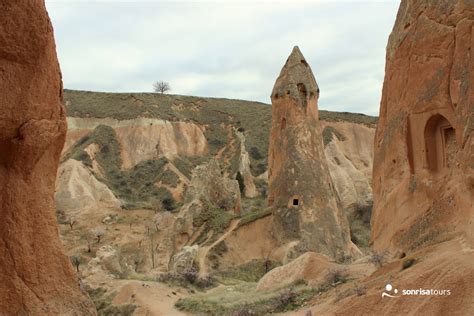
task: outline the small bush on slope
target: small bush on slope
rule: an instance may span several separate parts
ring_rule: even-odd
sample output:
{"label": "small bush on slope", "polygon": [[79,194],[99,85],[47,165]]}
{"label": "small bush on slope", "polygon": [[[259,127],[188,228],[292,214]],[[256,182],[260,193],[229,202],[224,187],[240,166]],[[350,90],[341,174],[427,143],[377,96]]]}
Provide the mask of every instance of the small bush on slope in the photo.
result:
{"label": "small bush on slope", "polygon": [[109,126],[99,125],[90,133],[79,140],[76,144],[65,156],[63,161],[70,158],[82,161],[87,165],[92,166],[89,155],[85,152],[85,148],[91,144],[97,144],[99,147],[99,151],[95,157],[104,172],[104,178],[96,174],[96,178],[105,183],[123,203],[123,207],[127,209],[142,208],[152,209],[156,199],[163,201],[167,200],[174,208],[174,200],[168,190],[164,188],[155,186],[155,184],[163,172],[163,168],[168,161],[164,158],[149,160],[141,162],[129,170],[121,170],[122,163],[120,153],[120,146],[114,129]]}

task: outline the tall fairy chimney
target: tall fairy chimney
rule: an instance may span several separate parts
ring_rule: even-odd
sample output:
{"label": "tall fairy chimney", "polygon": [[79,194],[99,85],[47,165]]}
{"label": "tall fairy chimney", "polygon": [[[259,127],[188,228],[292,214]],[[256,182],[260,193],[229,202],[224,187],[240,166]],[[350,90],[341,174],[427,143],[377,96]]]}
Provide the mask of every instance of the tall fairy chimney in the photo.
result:
{"label": "tall fairy chimney", "polygon": [[347,220],[343,215],[327,166],[319,121],[317,104],[320,91],[310,66],[296,45],[281,71],[272,91],[272,123],[269,148],[269,187],[268,204],[273,208],[275,233],[281,244],[298,240],[294,255],[307,251],[316,251],[333,257],[357,253],[357,248],[351,242]]}

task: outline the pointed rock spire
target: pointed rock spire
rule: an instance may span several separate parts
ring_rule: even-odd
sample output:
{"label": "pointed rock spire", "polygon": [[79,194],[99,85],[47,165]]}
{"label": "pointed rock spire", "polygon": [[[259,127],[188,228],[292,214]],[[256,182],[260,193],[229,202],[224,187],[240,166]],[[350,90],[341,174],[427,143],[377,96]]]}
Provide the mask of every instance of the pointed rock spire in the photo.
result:
{"label": "pointed rock spire", "polygon": [[297,45],[295,46],[282,69],[279,76],[276,81],[272,93],[272,99],[283,97],[287,95],[297,100],[301,103],[304,103],[304,99],[309,95],[310,98],[319,96],[319,88],[312,71],[309,65]]}

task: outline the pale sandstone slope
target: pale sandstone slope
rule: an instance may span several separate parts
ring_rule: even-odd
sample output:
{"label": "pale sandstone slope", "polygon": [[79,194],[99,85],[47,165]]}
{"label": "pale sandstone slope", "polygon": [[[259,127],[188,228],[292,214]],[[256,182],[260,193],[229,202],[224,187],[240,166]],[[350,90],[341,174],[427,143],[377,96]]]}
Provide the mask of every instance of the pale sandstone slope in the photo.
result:
{"label": "pale sandstone slope", "polygon": [[68,137],[65,149],[66,151],[78,140],[99,125],[106,125],[114,128],[121,146],[122,167],[125,169],[131,168],[139,162],[160,157],[165,157],[171,160],[179,156],[201,156],[206,154],[208,150],[208,146],[207,141],[203,133],[203,128],[193,123],[181,122],[171,122],[159,119],[145,118],[138,118],[131,120],[119,120],[111,118],[99,119],[101,118],[78,118],[68,117]]}
{"label": "pale sandstone slope", "polygon": [[345,137],[340,140],[334,134],[331,142],[325,146],[325,153],[328,163],[329,169],[336,191],[344,209],[350,211],[359,206],[366,206],[372,203],[372,196],[371,179],[373,163],[373,144],[375,129],[364,125],[347,122],[322,122],[322,127],[331,126]]}
{"label": "pale sandstone slope", "polygon": [[93,208],[108,208],[115,209],[120,208],[120,202],[105,184],[97,180],[90,170],[85,167],[80,161],[70,159],[60,165],[58,172],[56,187],[56,206],[58,210],[67,211],[70,213],[85,212],[86,209]]}

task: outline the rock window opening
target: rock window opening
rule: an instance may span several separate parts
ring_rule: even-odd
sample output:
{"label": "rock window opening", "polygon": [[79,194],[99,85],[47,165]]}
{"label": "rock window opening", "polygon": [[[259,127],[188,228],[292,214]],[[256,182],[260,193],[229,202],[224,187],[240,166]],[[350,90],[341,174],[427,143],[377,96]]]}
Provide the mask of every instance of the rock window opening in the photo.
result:
{"label": "rock window opening", "polygon": [[281,129],[285,129],[286,125],[286,118],[283,118],[281,122]]}
{"label": "rock window opening", "polygon": [[293,201],[293,206],[298,206],[299,204],[299,200],[296,198],[294,198]]}
{"label": "rock window opening", "polygon": [[299,94],[300,99],[303,103],[303,106],[306,107],[307,103],[307,91],[305,85],[302,83],[298,83],[297,86]]}
{"label": "rock window opening", "polygon": [[443,116],[439,114],[436,114],[429,119],[425,128],[425,145],[427,166],[430,171],[437,171],[443,168],[453,167],[455,154],[457,150],[457,146],[455,136],[455,131],[447,119]]}

